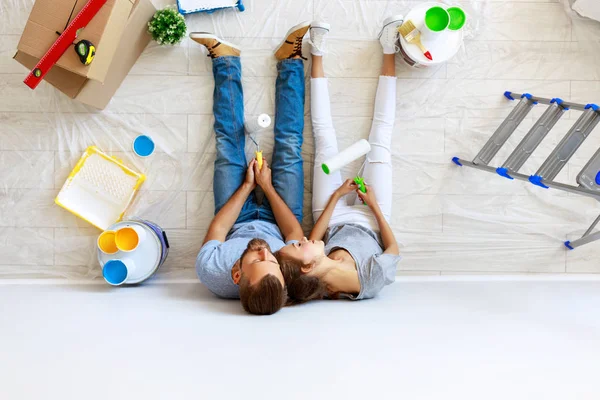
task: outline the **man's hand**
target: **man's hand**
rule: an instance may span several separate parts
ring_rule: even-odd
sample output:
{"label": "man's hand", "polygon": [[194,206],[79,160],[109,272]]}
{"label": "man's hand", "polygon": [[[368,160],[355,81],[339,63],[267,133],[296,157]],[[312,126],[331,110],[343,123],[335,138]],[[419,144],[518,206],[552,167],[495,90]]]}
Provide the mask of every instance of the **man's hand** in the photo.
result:
{"label": "man's hand", "polygon": [[375,211],[379,209],[379,205],[378,204],[374,193],[370,186],[366,185],[365,184],[366,192],[367,193],[362,193],[361,191],[357,189],[356,191],[359,197],[363,202],[364,203],[368,205],[371,210]]}
{"label": "man's hand", "polygon": [[256,159],[253,159],[249,164],[246,175],[245,182],[244,180],[244,185],[246,185],[250,191],[254,190],[257,184],[255,177],[255,167],[257,163]]}
{"label": "man's hand", "polygon": [[256,182],[263,190],[265,190],[272,187],[271,170],[268,165],[267,161],[264,158],[262,168],[258,169],[258,163],[254,159],[254,174]]}
{"label": "man's hand", "polygon": [[337,196],[342,197],[349,193],[358,189],[358,187],[355,182],[351,179],[347,179],[335,192]]}

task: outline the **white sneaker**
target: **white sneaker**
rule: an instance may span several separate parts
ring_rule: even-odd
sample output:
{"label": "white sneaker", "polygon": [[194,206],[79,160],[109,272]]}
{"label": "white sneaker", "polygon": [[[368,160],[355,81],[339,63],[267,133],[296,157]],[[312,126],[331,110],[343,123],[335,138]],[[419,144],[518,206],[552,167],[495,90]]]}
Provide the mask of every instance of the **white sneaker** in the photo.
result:
{"label": "white sneaker", "polygon": [[317,56],[323,56],[326,52],[326,37],[329,32],[330,28],[330,24],[323,22],[316,21],[311,23],[309,43],[311,44],[311,54]]}
{"label": "white sneaker", "polygon": [[398,36],[398,27],[402,25],[404,17],[401,15],[395,15],[384,20],[382,29],[379,34],[379,39],[383,49],[383,54],[395,54],[398,50],[396,43]]}

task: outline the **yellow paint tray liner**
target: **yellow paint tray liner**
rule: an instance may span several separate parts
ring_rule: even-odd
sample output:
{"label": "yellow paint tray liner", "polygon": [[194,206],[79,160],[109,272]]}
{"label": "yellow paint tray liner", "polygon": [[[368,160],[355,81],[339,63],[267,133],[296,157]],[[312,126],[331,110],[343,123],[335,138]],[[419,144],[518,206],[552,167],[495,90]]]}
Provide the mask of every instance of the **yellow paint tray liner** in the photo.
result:
{"label": "yellow paint tray liner", "polygon": [[116,159],[107,155],[94,146],[89,146],[70,174],[56,198],[55,203],[97,227],[103,230],[120,220],[133,199],[139,188],[145,179],[145,175],[132,170]]}

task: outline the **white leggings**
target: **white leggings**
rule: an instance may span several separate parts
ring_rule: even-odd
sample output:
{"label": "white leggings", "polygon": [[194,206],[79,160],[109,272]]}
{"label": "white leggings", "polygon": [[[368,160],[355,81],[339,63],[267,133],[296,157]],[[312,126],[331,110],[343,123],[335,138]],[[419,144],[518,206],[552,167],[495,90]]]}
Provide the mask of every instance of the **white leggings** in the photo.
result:
{"label": "white leggings", "polygon": [[[376,198],[385,218],[389,222],[391,214],[392,202],[392,181],[391,142],[395,116],[396,100],[396,77],[380,76],[376,95],[373,119],[369,139],[371,150],[366,157],[366,163],[363,174],[365,181],[375,193]],[[335,190],[343,183],[340,170],[328,175],[323,172],[321,165],[325,160],[338,153],[336,134],[333,126],[331,114],[329,92],[326,78],[312,78],[311,83],[311,111],[313,131],[315,142],[315,163],[314,167],[312,207],[314,220],[317,221]],[[331,219],[329,225],[344,223],[356,223],[378,232],[379,228],[374,216],[368,207],[363,204],[357,196],[351,196],[355,204],[348,204],[344,199],[340,200],[336,206]]]}

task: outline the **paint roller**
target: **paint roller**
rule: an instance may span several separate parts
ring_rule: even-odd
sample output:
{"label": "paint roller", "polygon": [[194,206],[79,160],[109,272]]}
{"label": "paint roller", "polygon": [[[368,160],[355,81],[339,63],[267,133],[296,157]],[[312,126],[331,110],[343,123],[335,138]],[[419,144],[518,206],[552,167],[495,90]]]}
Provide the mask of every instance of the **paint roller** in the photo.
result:
{"label": "paint roller", "polygon": [[254,142],[257,147],[255,154],[259,169],[261,169],[263,164],[263,153],[255,139],[251,136],[254,134],[269,127],[271,123],[271,118],[266,114],[260,114],[256,119],[252,119],[245,122],[244,126],[246,131],[249,135],[250,139]]}
{"label": "paint roller", "polygon": [[323,162],[321,167],[326,174],[330,174],[338,170],[357,159],[366,154],[372,149],[368,141],[364,139],[362,139],[350,146],[333,157]]}

